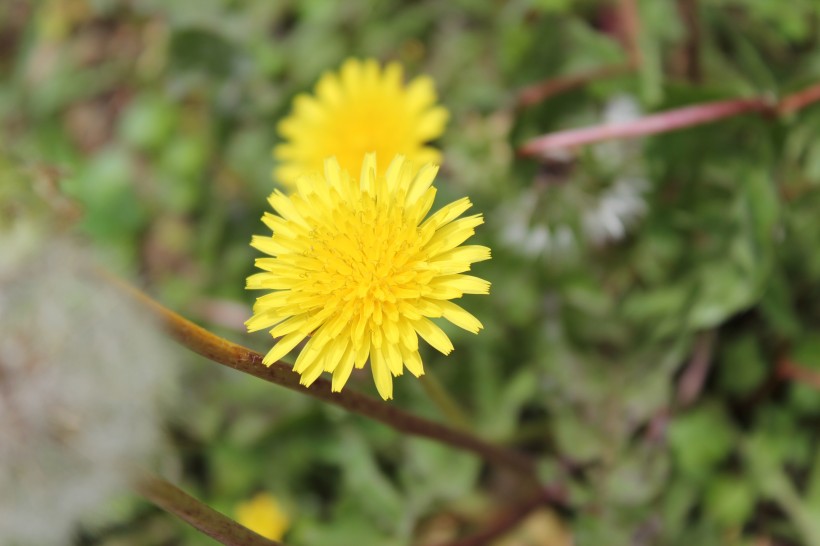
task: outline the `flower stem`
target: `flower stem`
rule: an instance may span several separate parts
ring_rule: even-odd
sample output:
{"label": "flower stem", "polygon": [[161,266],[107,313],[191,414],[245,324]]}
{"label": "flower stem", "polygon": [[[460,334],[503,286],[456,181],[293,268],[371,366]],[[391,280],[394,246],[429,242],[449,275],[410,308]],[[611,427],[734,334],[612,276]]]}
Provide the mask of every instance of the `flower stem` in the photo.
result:
{"label": "flower stem", "polygon": [[463,430],[470,430],[472,427],[466,413],[435,376],[428,371],[424,371],[426,373],[419,378],[423,388],[428,396],[452,425]]}
{"label": "flower stem", "polygon": [[533,480],[535,475],[535,461],[529,456],[511,449],[490,443],[472,434],[413,415],[375,398],[348,390],[336,393],[332,392],[330,382],[320,378],[309,387],[305,387],[299,383],[299,376],[288,363],[276,362],[269,366],[262,364],[263,355],[222,338],[198,326],[160,304],[135,288],[105,273],[97,272],[100,276],[117,285],[132,297],[156,318],[172,338],[192,351],[220,364],[334,405],[382,423],[400,432],[433,440],[457,449],[471,452],[487,461],[510,469],[529,480]]}
{"label": "flower stem", "polygon": [[199,531],[226,546],[282,546],[281,543],[265,538],[250,530],[224,515],[201,502],[170,483],[156,476],[148,475],[141,478],[135,486],[138,493],[154,504],[166,511],[178,517]]}

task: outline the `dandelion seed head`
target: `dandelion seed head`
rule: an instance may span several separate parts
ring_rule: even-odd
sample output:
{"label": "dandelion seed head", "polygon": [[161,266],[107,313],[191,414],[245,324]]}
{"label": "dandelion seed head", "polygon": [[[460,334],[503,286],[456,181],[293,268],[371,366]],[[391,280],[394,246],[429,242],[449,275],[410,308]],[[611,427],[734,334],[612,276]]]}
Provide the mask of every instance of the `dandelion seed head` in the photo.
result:
{"label": "dandelion seed head", "polygon": [[64,544],[81,518],[127,487],[130,465],[149,461],[161,448],[161,402],[173,380],[167,343],[148,324],[145,316],[124,296],[87,276],[88,254],[70,241],[61,239],[47,243],[34,237],[28,229],[0,233],[0,255],[15,255],[13,266],[6,264],[0,272],[0,410],[0,525],[4,539],[14,544]]}

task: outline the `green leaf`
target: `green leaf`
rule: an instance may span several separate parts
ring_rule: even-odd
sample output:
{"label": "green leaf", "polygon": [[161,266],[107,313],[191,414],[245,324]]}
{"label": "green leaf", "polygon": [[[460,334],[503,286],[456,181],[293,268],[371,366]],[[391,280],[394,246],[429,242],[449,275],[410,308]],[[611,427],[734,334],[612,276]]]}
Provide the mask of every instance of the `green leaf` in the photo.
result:
{"label": "green leaf", "polygon": [[712,478],[706,489],[704,500],[704,508],[707,516],[722,526],[731,527],[741,526],[751,515],[756,501],[756,492],[750,483],[742,477],[726,474],[721,474]]}
{"label": "green leaf", "polygon": [[669,444],[678,466],[683,473],[693,479],[703,481],[711,475],[716,466],[732,452],[734,446],[736,433],[723,409],[714,403],[700,406],[689,412],[681,415],[670,423],[668,431]]}
{"label": "green leaf", "polygon": [[736,396],[743,396],[749,394],[760,385],[768,373],[769,365],[764,357],[757,337],[749,333],[727,341],[722,345],[717,364],[717,370],[718,380],[722,388],[727,392]]}
{"label": "green leaf", "polygon": [[177,109],[164,97],[155,94],[141,95],[129,105],[120,120],[119,132],[123,141],[137,148],[147,150],[156,150],[162,147],[169,140],[177,122]]}
{"label": "green leaf", "polygon": [[750,306],[755,300],[757,294],[756,287],[747,274],[731,264],[731,263],[706,263],[698,270],[697,281],[697,295],[688,315],[688,324],[693,330],[714,328],[736,313]]}

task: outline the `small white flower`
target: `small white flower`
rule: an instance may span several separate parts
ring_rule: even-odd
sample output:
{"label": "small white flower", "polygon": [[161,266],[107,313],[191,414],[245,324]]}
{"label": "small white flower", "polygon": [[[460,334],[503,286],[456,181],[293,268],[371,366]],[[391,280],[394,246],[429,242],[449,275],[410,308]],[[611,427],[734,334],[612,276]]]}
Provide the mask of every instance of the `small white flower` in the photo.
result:
{"label": "small white flower", "polygon": [[609,241],[618,241],[625,237],[629,228],[645,214],[647,208],[644,195],[648,188],[648,183],[646,179],[635,177],[624,177],[616,180],[613,185],[603,191],[594,206],[584,211],[582,218],[584,233],[587,239],[597,244],[603,244]]}
{"label": "small white flower", "polygon": [[[612,140],[590,146],[589,156],[596,164],[597,169],[592,173],[583,170],[581,166],[572,164],[572,156],[568,151],[556,150],[550,158],[569,172],[562,174],[545,176],[540,185],[521,193],[519,199],[501,208],[501,240],[522,256],[535,257],[543,255],[553,257],[571,253],[583,244],[602,245],[622,240],[647,212],[646,194],[650,187],[642,161],[642,149],[640,141]],[[640,106],[632,96],[620,95],[608,100],[601,118],[604,124],[620,124],[636,119],[641,115]]]}

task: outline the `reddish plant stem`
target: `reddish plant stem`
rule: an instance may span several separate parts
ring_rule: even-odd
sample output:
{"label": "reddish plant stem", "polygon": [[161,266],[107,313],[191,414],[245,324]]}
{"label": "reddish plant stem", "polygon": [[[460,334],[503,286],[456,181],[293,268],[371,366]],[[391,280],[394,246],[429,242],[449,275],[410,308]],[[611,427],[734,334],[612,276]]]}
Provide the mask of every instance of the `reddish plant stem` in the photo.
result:
{"label": "reddish plant stem", "polygon": [[820,84],[816,84],[787,96],[779,101],[774,102],[766,98],[738,99],[699,104],[650,115],[631,122],[566,130],[547,134],[529,141],[519,148],[518,153],[524,157],[543,156],[554,150],[561,150],[616,139],[636,138],[653,134],[669,132],[688,127],[715,122],[722,119],[752,112],[774,116],[790,114],[820,101]]}
{"label": "reddish plant stem", "polygon": [[551,150],[569,148],[615,139],[634,138],[647,135],[668,132],[687,127],[714,122],[724,118],[750,112],[762,112],[772,110],[768,101],[761,99],[738,99],[696,105],[647,116],[632,122],[595,126],[552,133],[531,140],[519,149],[519,154],[523,156],[536,156]]}
{"label": "reddish plant stem", "polygon": [[590,82],[615,76],[630,72],[633,68],[630,63],[623,63],[595,68],[578,74],[562,77],[548,79],[526,87],[519,91],[518,104],[521,108],[536,104],[554,96],[582,87]]}
{"label": "reddish plant stem", "polygon": [[780,101],[777,107],[777,113],[781,115],[791,114],[816,102],[820,101],[820,83],[808,87],[802,90],[789,95]]}
{"label": "reddish plant stem", "polygon": [[777,368],[777,375],[782,378],[791,380],[805,384],[817,390],[820,390],[820,372],[801,366],[791,361],[786,358],[782,358],[778,363]]}
{"label": "reddish plant stem", "polygon": [[536,104],[554,96],[582,87],[594,81],[618,76],[635,70],[642,64],[642,56],[639,45],[638,38],[640,30],[640,17],[636,0],[618,0],[617,4],[618,22],[618,32],[627,54],[627,62],[593,68],[573,75],[550,78],[525,87],[518,92],[517,106],[526,107]]}

